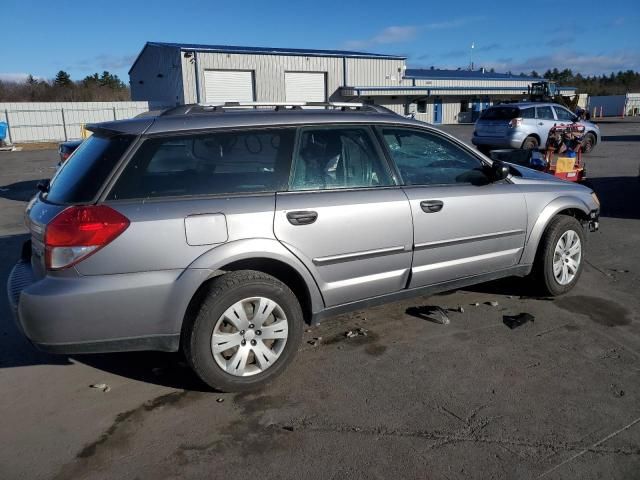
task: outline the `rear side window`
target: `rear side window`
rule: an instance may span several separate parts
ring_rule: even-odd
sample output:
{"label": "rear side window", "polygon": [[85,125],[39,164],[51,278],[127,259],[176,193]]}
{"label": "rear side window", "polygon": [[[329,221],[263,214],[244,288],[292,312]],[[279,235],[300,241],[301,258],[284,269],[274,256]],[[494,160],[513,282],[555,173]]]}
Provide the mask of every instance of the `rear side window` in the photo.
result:
{"label": "rear side window", "polygon": [[113,200],[122,199],[243,193],[260,192],[272,192],[286,188],[290,166],[294,135],[294,129],[271,129],[222,132],[146,140],[134,155],[122,173],[108,197]]}
{"label": "rear side window", "polygon": [[118,161],[133,141],[133,136],[121,136],[105,137],[94,134],[82,143],[71,157],[64,164],[52,180],[49,190],[46,195],[45,200],[52,203],[64,204],[75,203],[86,203],[92,201]]}
{"label": "rear side window", "polygon": [[493,107],[486,110],[482,113],[480,118],[484,120],[510,120],[518,117],[520,112],[518,107]]}
{"label": "rear side window", "polygon": [[535,109],[533,108],[526,108],[520,110],[520,117],[524,119],[531,119],[535,118]]}

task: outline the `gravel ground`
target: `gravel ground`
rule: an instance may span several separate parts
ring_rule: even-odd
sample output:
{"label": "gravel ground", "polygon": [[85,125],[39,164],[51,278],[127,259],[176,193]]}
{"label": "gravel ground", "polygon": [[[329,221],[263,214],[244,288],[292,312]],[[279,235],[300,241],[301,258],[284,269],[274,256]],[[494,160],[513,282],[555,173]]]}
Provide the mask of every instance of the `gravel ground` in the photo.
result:
{"label": "gravel ground", "polygon": [[[431,297],[422,297],[331,319],[308,331],[296,361],[284,375],[262,391],[249,394],[219,394],[208,392],[182,364],[179,355],[148,353],[78,356],[49,356],[36,351],[15,331],[5,297],[0,297],[0,417],[0,479],[215,478],[391,478],[545,478],[618,479],[640,478],[640,337],[640,186],[638,182],[640,122],[628,119],[601,123],[604,140],[587,160],[591,183],[604,204],[600,231],[590,236],[586,269],[576,289],[560,299],[530,298],[523,283],[509,279]],[[6,278],[25,237],[21,214],[37,180],[52,175],[56,151],[0,152],[0,278]],[[419,308],[430,305],[464,309],[463,313],[451,312],[449,326],[426,321]],[[512,330],[504,326],[503,316],[530,313],[536,319]],[[473,127],[448,125],[444,129],[468,141]],[[345,331],[363,327],[367,334],[347,339]],[[110,386],[109,392],[88,387],[102,382]],[[315,347],[307,342],[322,337]]]}

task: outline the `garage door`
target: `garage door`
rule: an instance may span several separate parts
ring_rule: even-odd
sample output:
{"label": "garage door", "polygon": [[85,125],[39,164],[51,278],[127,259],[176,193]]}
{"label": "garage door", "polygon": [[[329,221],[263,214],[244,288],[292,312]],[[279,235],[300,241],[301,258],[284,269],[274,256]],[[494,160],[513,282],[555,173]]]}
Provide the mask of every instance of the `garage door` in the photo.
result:
{"label": "garage door", "polygon": [[253,80],[253,71],[208,70],[204,71],[205,102],[210,103],[220,103],[230,101],[254,101]]}
{"label": "garage door", "polygon": [[285,72],[285,83],[286,101],[290,102],[307,101],[311,101],[322,102],[326,101],[326,96],[325,73],[309,72]]}

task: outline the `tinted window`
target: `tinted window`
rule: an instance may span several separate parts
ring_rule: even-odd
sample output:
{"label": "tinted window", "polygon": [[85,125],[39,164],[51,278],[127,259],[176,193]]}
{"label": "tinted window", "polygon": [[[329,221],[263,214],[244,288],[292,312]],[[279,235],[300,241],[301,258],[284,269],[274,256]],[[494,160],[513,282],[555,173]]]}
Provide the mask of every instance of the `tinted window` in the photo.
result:
{"label": "tinted window", "polygon": [[384,128],[382,132],[391,154],[403,178],[405,185],[434,185],[467,183],[476,184],[486,184],[488,180],[481,161],[448,139],[428,132],[397,128]]}
{"label": "tinted window", "polygon": [[417,112],[420,113],[426,113],[427,111],[427,102],[424,100],[422,100],[417,102]]}
{"label": "tinted window", "polygon": [[129,136],[102,137],[94,134],[82,143],[71,157],[64,164],[52,180],[49,191],[46,196],[46,200],[55,203],[84,203],[92,201],[96,195],[115,165],[132,142],[133,137]]}
{"label": "tinted window", "polygon": [[559,107],[554,107],[558,120],[572,122],[574,118],[573,114],[567,110]]}
{"label": "tinted window", "polygon": [[491,107],[491,108],[484,110],[481,115],[480,118],[484,120],[510,120],[519,116],[519,109],[516,107]]}
{"label": "tinted window", "polygon": [[182,196],[254,192],[270,192],[283,189],[286,185],[289,170],[294,134],[293,128],[272,130],[255,130],[201,134],[168,138],[157,138],[146,140],[131,159],[110,194],[110,199],[125,199],[170,196]]}
{"label": "tinted window", "polygon": [[520,110],[520,117],[524,119],[531,119],[535,118],[535,109],[533,108],[526,108]]}
{"label": "tinted window", "polygon": [[556,119],[554,118],[552,110],[550,106],[545,106],[541,107],[536,107],[536,115],[538,119],[548,120],[552,120]]}
{"label": "tinted window", "polygon": [[369,129],[364,127],[331,127],[329,128],[308,128],[302,129],[298,147],[294,162],[294,169],[291,185],[291,190],[304,190],[387,186],[393,184],[390,174],[375,144]]}

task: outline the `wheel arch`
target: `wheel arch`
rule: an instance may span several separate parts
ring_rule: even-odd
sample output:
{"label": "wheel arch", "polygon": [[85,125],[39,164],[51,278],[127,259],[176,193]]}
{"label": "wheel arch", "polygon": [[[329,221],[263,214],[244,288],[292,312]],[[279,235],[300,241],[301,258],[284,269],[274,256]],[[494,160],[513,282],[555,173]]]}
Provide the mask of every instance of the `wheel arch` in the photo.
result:
{"label": "wheel arch", "polygon": [[560,197],[546,205],[538,217],[528,237],[520,263],[525,264],[533,264],[542,237],[552,219],[559,215],[567,215],[575,217],[582,222],[589,220],[590,209],[583,201],[575,197]]}
{"label": "wheel arch", "polygon": [[184,332],[186,327],[195,317],[203,300],[208,292],[208,288],[212,280],[230,271],[247,270],[255,270],[271,275],[286,284],[293,292],[299,300],[303,313],[305,321],[309,323],[314,314],[324,309],[324,302],[319,289],[313,277],[303,264],[281,244],[275,240],[267,239],[251,239],[231,242],[215,248],[207,252],[193,262],[189,269],[207,269],[211,273],[198,287],[193,294],[181,320],[180,331]]}
{"label": "wheel arch", "polygon": [[529,137],[531,137],[535,138],[538,143],[539,148],[541,145],[541,140],[540,136],[536,133],[529,133],[525,138],[522,143],[521,148],[523,148],[525,143]]}

